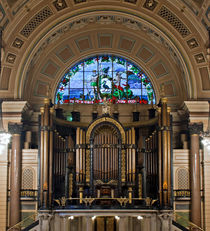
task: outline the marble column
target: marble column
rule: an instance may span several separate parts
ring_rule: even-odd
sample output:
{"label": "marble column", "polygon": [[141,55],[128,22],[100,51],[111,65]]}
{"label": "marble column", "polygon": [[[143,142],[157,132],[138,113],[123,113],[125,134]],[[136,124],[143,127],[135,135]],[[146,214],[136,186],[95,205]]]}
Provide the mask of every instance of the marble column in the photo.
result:
{"label": "marble column", "polygon": [[10,178],[10,227],[14,226],[15,225],[19,222],[21,221],[20,208],[20,199],[21,179],[21,163],[22,159],[21,140],[22,124],[12,123],[11,122],[8,126],[9,130],[12,135],[12,148],[11,153]]}
{"label": "marble column", "polygon": [[118,223],[118,229],[116,230],[121,231],[125,231],[129,230],[128,227],[128,217],[119,217],[121,218],[117,221]]}
{"label": "marble column", "polygon": [[[200,192],[201,188],[200,181],[200,164],[199,143],[199,134],[203,129],[203,124],[201,123],[191,123],[189,124],[190,136],[190,173],[191,173],[190,177],[191,189],[191,222],[200,227],[201,227],[201,196]],[[192,230],[198,230],[196,228]]]}
{"label": "marble column", "polygon": [[[39,220],[39,227],[40,229],[38,230],[45,231],[50,231],[54,229],[51,227],[51,221],[54,217],[53,215],[46,213],[45,214],[41,214],[38,216]],[[56,228],[55,230],[57,230]],[[56,224],[56,221],[55,222]]]}
{"label": "marble column", "polygon": [[69,220],[67,216],[63,216],[65,217],[61,217],[61,230],[64,231],[69,231]]}
{"label": "marble column", "polygon": [[161,109],[161,121],[162,123],[161,130],[162,138],[161,136],[162,146],[162,179],[163,197],[163,205],[166,209],[169,205],[168,200],[168,186],[169,188],[168,182],[169,178],[168,180],[168,139],[167,132],[168,134],[167,127],[167,98],[162,98],[161,101],[162,104]]}
{"label": "marble column", "polygon": [[143,230],[151,231],[151,216],[147,215],[145,215],[143,221]]}
{"label": "marble column", "polygon": [[93,221],[91,216],[86,216],[86,229],[83,231],[93,231]]}

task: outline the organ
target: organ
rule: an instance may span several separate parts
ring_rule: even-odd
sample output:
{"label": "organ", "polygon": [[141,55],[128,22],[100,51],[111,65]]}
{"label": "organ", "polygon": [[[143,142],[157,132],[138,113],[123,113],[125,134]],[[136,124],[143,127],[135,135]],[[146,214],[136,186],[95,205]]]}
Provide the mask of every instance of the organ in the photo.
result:
{"label": "organ", "polygon": [[40,141],[40,182],[39,205],[40,209],[49,207],[82,208],[85,206],[100,208],[110,206],[118,208],[123,206],[136,208],[153,207],[169,208],[172,206],[171,173],[171,124],[170,109],[167,105],[167,99],[163,98],[160,105],[157,109],[153,109],[153,115],[143,120],[122,124],[108,113],[106,113],[89,123],[74,121],[69,122],[59,116],[56,117],[53,107],[49,99],[45,99],[45,105],[41,108]]}

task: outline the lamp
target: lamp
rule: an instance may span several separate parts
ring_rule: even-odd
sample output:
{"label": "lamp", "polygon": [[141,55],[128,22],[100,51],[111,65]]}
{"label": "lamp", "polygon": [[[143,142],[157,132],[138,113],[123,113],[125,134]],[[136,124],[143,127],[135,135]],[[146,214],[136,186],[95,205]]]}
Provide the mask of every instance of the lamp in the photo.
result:
{"label": "lamp", "polygon": [[10,134],[6,132],[5,131],[3,127],[2,116],[2,101],[4,100],[0,99],[0,154],[2,154],[2,152],[4,149],[5,145],[6,145],[10,142],[11,134]]}
{"label": "lamp", "polygon": [[209,111],[208,122],[208,126],[206,131],[201,133],[200,136],[202,137],[202,141],[203,145],[207,147],[208,150],[210,150],[210,100],[209,102]]}

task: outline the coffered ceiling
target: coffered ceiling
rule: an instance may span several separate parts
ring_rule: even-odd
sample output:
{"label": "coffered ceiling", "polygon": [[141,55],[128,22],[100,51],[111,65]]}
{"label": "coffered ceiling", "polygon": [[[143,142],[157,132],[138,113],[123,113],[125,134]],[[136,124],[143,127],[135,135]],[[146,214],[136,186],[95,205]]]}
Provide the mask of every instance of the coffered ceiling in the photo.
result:
{"label": "coffered ceiling", "polygon": [[208,32],[210,21],[210,7],[207,0],[198,1],[184,0],[107,0],[58,0],[54,1],[46,0],[42,1],[36,0],[1,0],[0,5],[0,24],[3,28],[2,71],[0,81],[0,97],[7,98],[14,98],[27,100],[33,105],[42,101],[50,87],[52,98],[60,79],[69,67],[85,57],[100,54],[115,54],[129,59],[141,67],[150,78],[155,90],[157,99],[160,97],[160,89],[164,89],[171,105],[178,108],[184,100],[195,99],[204,100],[210,98],[209,60],[208,49],[209,45]]}

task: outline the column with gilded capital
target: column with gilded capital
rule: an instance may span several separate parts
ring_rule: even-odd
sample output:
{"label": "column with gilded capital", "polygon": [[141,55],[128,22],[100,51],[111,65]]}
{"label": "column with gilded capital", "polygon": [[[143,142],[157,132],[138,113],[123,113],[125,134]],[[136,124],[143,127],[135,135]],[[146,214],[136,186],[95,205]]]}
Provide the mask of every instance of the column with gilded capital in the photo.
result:
{"label": "column with gilded capital", "polygon": [[49,161],[50,145],[50,141],[49,143],[50,137],[50,99],[46,98],[44,100],[44,106],[45,107],[41,108],[41,153],[40,157],[41,167],[41,178],[40,182],[41,184],[40,188],[41,190],[40,194],[41,204],[44,208],[47,208],[49,205]]}
{"label": "column with gilded capital", "polygon": [[[201,188],[200,181],[200,164],[199,143],[199,135],[200,133],[203,129],[203,124],[201,123],[191,123],[189,124],[190,136],[190,173],[191,193],[191,221],[198,226],[201,227],[201,196],[200,192]],[[192,230],[198,230],[196,228]]]}
{"label": "column with gilded capital", "polygon": [[19,222],[21,218],[20,213],[20,199],[21,179],[21,163],[22,159],[21,140],[22,124],[13,123],[9,123],[8,128],[10,132],[12,135],[12,148],[11,152],[10,181],[10,227],[14,226],[15,225]]}
{"label": "column with gilded capital", "polygon": [[167,109],[167,98],[162,98],[161,101],[161,137],[162,155],[162,179],[163,199],[162,197],[163,203],[163,207],[167,207],[169,206],[168,195],[168,190],[170,186],[168,185],[169,181],[169,176],[168,172],[169,168],[168,163],[169,165],[168,158],[168,123],[167,118],[168,120]]}

